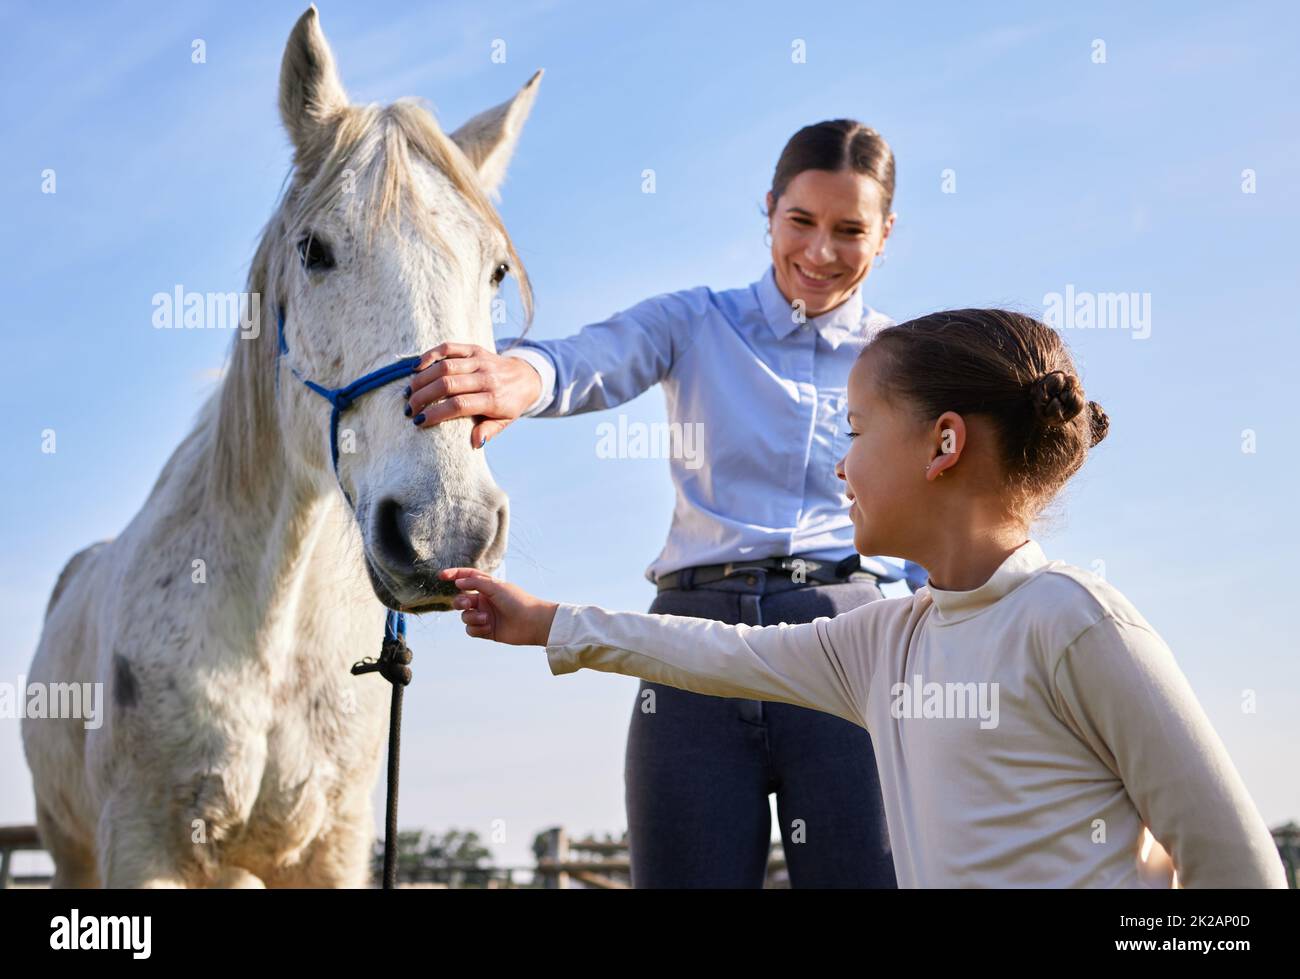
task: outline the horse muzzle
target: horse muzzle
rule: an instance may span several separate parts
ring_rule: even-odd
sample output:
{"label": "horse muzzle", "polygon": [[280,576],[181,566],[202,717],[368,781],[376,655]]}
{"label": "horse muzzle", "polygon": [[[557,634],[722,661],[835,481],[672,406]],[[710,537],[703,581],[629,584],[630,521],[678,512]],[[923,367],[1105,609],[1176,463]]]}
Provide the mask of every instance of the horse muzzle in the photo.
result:
{"label": "horse muzzle", "polygon": [[508,503],[503,492],[493,487],[483,502],[447,505],[443,502],[418,508],[405,504],[395,497],[383,497],[366,516],[364,531],[367,570],[377,597],[388,607],[400,611],[421,612],[451,609],[452,598],[459,592],[454,583],[438,578],[438,571],[450,567],[473,567],[492,574],[504,558],[508,528]]}

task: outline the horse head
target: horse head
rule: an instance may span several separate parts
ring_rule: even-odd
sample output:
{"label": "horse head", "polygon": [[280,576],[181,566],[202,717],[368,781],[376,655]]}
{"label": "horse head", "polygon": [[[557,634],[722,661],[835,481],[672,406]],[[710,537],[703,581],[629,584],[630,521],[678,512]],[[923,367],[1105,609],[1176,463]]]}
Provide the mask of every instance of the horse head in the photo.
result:
{"label": "horse head", "polygon": [[405,98],[387,106],[350,104],[335,67],[334,58],[312,6],[294,27],[282,58],[279,111],[294,148],[294,167],[280,206],[270,222],[255,262],[269,329],[278,332],[273,399],[290,463],[310,480],[340,486],[359,527],[368,574],[376,594],[390,608],[417,611],[450,608],[450,590],[435,574],[448,566],[498,567],[506,547],[509,503],[491,475],[483,450],[470,444],[471,419],[463,418],[418,430],[403,414],[405,379],[395,376],[346,407],[330,433],[331,406],[319,397],[448,340],[494,348],[492,326],[505,302],[498,292],[505,276],[516,274],[528,318],[532,302],[526,274],[489,195],[495,196],[536,93],[540,71],[511,99],[476,116],[448,137],[420,103]]}

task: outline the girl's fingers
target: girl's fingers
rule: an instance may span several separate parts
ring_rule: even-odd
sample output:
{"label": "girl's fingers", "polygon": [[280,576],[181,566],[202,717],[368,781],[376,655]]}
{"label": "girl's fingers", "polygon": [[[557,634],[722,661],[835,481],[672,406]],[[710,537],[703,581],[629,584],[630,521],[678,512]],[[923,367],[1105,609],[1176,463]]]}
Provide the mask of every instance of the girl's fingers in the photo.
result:
{"label": "girl's fingers", "polygon": [[497,595],[502,585],[491,577],[471,569],[470,574],[460,575],[453,579],[457,588],[463,590],[473,590],[481,592],[485,595],[490,596]]}
{"label": "girl's fingers", "polygon": [[438,572],[439,579],[455,581],[456,587],[462,591],[452,599],[453,608],[462,610],[461,620],[466,624],[467,634],[473,637],[491,639],[493,610],[491,596],[498,592],[502,585],[490,576],[483,574],[474,568],[445,568]]}
{"label": "girl's fingers", "polygon": [[454,567],[441,569],[436,575],[443,580],[455,580],[469,576],[480,575],[481,573],[477,569],[470,567]]}

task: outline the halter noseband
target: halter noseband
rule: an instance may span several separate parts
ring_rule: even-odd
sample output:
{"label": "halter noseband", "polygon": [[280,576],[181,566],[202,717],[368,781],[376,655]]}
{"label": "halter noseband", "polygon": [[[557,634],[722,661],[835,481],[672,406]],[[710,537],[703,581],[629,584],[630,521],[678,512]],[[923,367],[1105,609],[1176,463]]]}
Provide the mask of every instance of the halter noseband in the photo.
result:
{"label": "halter noseband", "polygon": [[[338,425],[341,414],[363,395],[413,373],[421,358],[417,356],[410,356],[396,361],[369,373],[342,387],[330,389],[322,386],[304,377],[290,364],[291,371],[305,386],[329,402],[332,407],[329,430],[332,463],[337,479],[338,475]],[[278,387],[279,357],[289,351],[284,332],[285,316],[283,306],[277,306],[278,340],[276,382]],[[351,506],[351,500],[344,488],[344,494]]]}

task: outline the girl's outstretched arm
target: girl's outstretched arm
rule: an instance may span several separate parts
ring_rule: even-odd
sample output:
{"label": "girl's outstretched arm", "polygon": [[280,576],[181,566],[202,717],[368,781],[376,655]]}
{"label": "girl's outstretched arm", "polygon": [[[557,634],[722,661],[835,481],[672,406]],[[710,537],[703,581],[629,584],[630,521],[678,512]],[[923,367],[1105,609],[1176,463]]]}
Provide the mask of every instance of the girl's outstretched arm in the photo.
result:
{"label": "girl's outstretched arm", "polygon": [[606,610],[597,606],[544,602],[516,587],[469,569],[448,569],[440,574],[455,580],[464,593],[455,600],[470,635],[515,644],[545,645],[551,672],[557,675],[585,668],[633,676],[702,694],[783,702],[831,713],[865,728],[865,708],[871,669],[868,653],[868,620],[879,606],[911,599],[880,600],[834,617],[821,617],[809,623],[764,626],[730,625],[715,620],[670,615]]}
{"label": "girl's outstretched arm", "polygon": [[1273,839],[1222,743],[1166,644],[1147,626],[1106,616],[1083,632],[1066,651],[1055,668],[1056,699],[1063,719],[1119,777],[1148,829],[1170,855],[1183,888],[1286,888],[1284,870]]}

